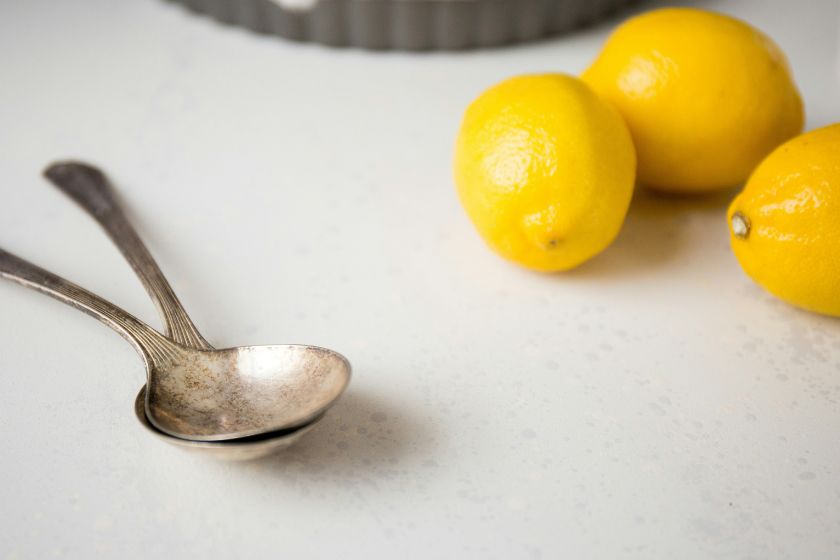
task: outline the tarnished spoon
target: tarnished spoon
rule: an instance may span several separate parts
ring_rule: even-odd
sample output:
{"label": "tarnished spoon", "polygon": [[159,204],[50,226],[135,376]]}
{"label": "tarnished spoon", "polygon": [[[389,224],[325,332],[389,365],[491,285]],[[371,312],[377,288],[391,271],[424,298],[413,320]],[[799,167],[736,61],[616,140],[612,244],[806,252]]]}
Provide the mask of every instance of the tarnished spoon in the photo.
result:
{"label": "tarnished spoon", "polygon": [[149,423],[145,410],[145,384],[135,399],[135,413],[138,420],[151,434],[165,442],[183,449],[209,458],[233,461],[245,461],[267,456],[287,448],[294,444],[310,431],[320,422],[324,415],[301,427],[239,439],[219,441],[198,441],[181,439],[162,432]]}
{"label": "tarnished spoon", "polygon": [[220,441],[258,436],[304,426],[319,417],[343,391],[349,382],[350,366],[346,359],[335,351],[304,345],[251,346],[217,350],[210,347],[194,327],[155,263],[119,209],[101,172],[91,166],[70,162],[51,166],[46,173],[49,178],[90,212],[107,230],[143,280],[165,317],[172,340],[158,333],[124,311],[94,295],[50,273],[5,252],[0,253],[0,273],[6,277],[44,292],[96,316],[129,339],[143,356],[147,371],[145,410],[149,422],[159,431],[179,438],[200,441]]}

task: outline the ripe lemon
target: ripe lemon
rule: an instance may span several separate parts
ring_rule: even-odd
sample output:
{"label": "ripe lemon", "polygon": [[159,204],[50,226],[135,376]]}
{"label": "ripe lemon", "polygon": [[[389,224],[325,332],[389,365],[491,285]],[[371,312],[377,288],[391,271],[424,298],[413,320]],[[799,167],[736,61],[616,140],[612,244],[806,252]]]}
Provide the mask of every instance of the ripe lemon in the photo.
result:
{"label": "ripe lemon", "polygon": [[728,211],[732,246],[739,261],[748,275],[773,294],[794,305],[823,314],[840,316],[840,124],[834,124],[802,135],[782,145],[767,157],[753,173],[742,193],[735,198]]}
{"label": "ripe lemon", "polygon": [[630,135],[619,114],[605,103],[578,78],[561,74],[547,74],[515,77],[487,90],[467,108],[456,143],[454,170],[459,197],[468,215],[487,244],[505,258],[535,270],[555,271],[573,268],[606,248],[616,236],[624,220],[634,187],[635,154]]}
{"label": "ripe lemon", "polygon": [[695,192],[735,186],[743,183],[757,164],[778,145],[802,131],[803,105],[784,55],[770,38],[746,23],[728,16],[691,8],[667,8],[649,12],[630,19],[616,29],[593,64],[583,74],[583,79],[618,108],[629,126],[638,154],[640,183],[664,191]]}

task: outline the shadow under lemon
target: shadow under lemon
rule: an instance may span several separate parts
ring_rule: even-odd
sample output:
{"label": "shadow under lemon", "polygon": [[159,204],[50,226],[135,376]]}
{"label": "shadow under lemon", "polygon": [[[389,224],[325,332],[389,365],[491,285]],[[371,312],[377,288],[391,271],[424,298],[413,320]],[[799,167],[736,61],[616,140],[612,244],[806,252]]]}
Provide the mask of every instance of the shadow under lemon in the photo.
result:
{"label": "shadow under lemon", "polygon": [[[626,218],[621,230],[611,245],[601,253],[575,269],[561,274],[568,277],[585,279],[615,277],[630,274],[640,274],[650,272],[678,255],[693,250],[685,233],[687,221],[696,216],[718,215],[721,230],[726,228],[726,211],[730,202],[740,192],[741,187],[703,194],[670,194],[637,186]],[[716,236],[710,235],[707,239],[708,243],[715,243]]]}

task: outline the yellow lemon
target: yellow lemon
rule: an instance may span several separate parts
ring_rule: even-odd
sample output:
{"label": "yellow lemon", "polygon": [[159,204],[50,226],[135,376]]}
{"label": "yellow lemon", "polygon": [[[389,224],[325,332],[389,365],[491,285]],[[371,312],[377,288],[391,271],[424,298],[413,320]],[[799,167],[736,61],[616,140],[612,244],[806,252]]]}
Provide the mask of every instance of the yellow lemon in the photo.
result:
{"label": "yellow lemon", "polygon": [[753,173],[743,191],[733,201],[728,212],[732,246],[739,261],[748,275],[770,292],[792,304],[819,313],[840,316],[840,124],[834,124],[802,135],[782,145],[768,156]]}
{"label": "yellow lemon", "polygon": [[640,183],[659,190],[679,192],[695,192],[735,186],[743,183],[757,164],[778,145],[802,131],[803,107],[784,54],[771,39],[745,22],[723,15],[691,8],[667,8],[649,12],[630,19],[618,27],[609,38],[599,56],[581,77],[599,93],[614,104],[627,121],[637,149]]}
{"label": "yellow lemon", "polygon": [[468,215],[487,244],[505,258],[535,270],[555,271],[573,268],[606,248],[616,236],[624,220],[634,187],[635,154],[630,135],[619,114],[605,103],[578,78],[560,74],[547,74],[515,77],[487,90],[467,108],[456,143],[454,170],[459,197]]}

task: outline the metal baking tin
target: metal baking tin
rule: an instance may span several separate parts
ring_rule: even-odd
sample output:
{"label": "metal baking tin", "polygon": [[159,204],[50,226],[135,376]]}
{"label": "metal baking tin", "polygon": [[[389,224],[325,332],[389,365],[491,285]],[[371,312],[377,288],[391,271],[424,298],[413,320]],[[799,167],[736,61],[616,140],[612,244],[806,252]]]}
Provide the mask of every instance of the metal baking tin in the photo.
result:
{"label": "metal baking tin", "polygon": [[168,0],[185,6],[193,12],[209,15],[218,21],[247,28],[259,33],[278,35],[291,40],[314,42],[337,47],[356,47],[368,49],[427,50],[451,50],[489,47],[526,41],[561,33],[594,21],[633,0]]}

